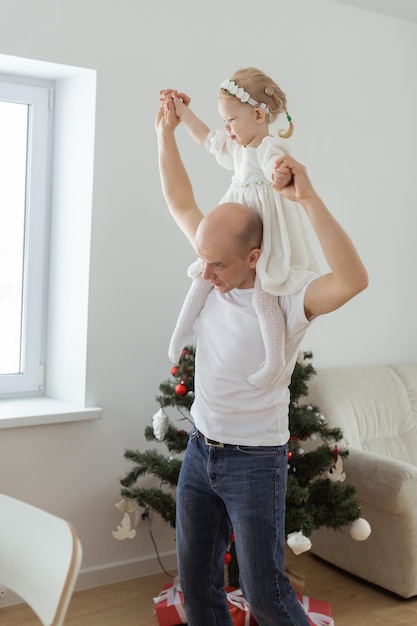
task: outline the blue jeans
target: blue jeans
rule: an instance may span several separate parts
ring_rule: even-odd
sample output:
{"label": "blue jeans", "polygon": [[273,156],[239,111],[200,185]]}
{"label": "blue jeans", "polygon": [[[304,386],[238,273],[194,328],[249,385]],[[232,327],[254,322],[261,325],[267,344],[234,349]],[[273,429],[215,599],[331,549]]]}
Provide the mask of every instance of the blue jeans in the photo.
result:
{"label": "blue jeans", "polygon": [[180,472],[177,491],[177,517],[176,524],[179,576],[184,596],[184,607],[189,626],[232,626],[224,591],[224,555],[229,543],[230,532],[233,528],[242,591],[259,626],[308,626],[308,620],[284,571],[285,503],[287,468],[287,446],[257,447],[226,445],[220,448],[207,445],[202,434],[192,430]]}

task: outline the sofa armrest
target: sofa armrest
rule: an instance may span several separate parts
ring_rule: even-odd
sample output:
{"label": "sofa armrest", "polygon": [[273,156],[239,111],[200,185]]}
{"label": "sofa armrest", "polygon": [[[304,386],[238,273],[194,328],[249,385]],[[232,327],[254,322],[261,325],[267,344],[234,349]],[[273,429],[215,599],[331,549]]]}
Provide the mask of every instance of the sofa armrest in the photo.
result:
{"label": "sofa armrest", "polygon": [[349,455],[344,460],[344,470],[347,476],[346,480],[355,487],[358,499],[381,509],[397,514],[411,509],[417,510],[417,468],[410,464],[385,456],[357,449],[349,449]]}

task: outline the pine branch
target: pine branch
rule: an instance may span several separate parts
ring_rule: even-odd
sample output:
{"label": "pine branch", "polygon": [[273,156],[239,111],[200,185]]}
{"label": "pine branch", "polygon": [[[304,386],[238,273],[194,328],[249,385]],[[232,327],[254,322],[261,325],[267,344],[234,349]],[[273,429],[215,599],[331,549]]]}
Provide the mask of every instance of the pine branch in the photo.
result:
{"label": "pine branch", "polygon": [[311,351],[303,351],[303,357],[304,361],[308,361],[306,364],[302,363],[298,359],[296,362],[291,379],[289,387],[291,401],[298,401],[300,396],[307,396],[308,390],[307,382],[316,372],[311,362],[309,362],[313,355]]}
{"label": "pine branch", "polygon": [[291,436],[297,439],[304,440],[314,434],[318,434],[327,443],[340,441],[343,437],[343,432],[339,427],[329,428],[319,410],[315,405],[301,405],[293,401],[289,408],[289,420]]}
{"label": "pine branch", "polygon": [[125,451],[124,455],[126,459],[131,461],[137,465],[126,474],[124,479],[119,480],[122,486],[128,487],[135,483],[139,477],[145,474],[151,474],[159,478],[165,483],[167,483],[174,487],[177,485],[179,473],[182,461],[179,459],[170,459],[166,457],[154,450],[148,450],[144,452],[129,449]]}
{"label": "pine branch", "polygon": [[[170,452],[180,453],[185,451],[187,444],[189,435],[187,431],[178,429],[170,423],[166,433],[162,440],[165,444]],[[149,441],[159,441],[155,436],[152,426],[147,426],[145,429],[145,438]]]}
{"label": "pine branch", "polygon": [[121,490],[122,497],[136,500],[139,506],[146,509],[150,507],[154,510],[168,523],[175,529],[175,517],[176,505],[174,497],[170,494],[164,492],[160,489],[156,488],[143,489],[136,486],[129,488],[125,488]]}
{"label": "pine branch", "polygon": [[286,499],[286,509],[285,530],[286,534],[302,530],[305,536],[310,536],[316,526],[315,525],[312,512],[307,505],[309,497],[309,488],[301,486],[299,482],[291,473],[288,477]]}
{"label": "pine branch", "polygon": [[318,480],[310,485],[310,492],[308,506],[314,510],[314,520],[317,528],[324,526],[335,529],[339,529],[344,526],[351,523],[360,517],[361,510],[359,505],[354,497],[355,493],[355,488],[351,485],[338,482],[331,482],[329,479]]}
{"label": "pine branch", "polygon": [[312,480],[331,467],[334,462],[334,457],[332,452],[327,445],[321,445],[313,451],[300,455],[295,452],[289,460],[290,469],[293,473],[293,475],[302,487],[308,487]]}

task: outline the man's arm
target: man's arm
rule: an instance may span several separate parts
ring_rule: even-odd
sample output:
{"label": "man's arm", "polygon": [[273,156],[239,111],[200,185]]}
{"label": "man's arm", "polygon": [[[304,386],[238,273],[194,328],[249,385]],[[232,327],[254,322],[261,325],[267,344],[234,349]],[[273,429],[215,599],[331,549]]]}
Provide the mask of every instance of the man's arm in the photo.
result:
{"label": "man's arm", "polygon": [[158,139],[159,166],[162,188],[165,199],[172,215],[180,228],[188,238],[193,247],[196,230],[204,215],[198,207],[195,200],[190,180],[181,159],[175,137],[175,128],[179,125],[179,120],[176,115],[173,101],[166,101],[159,109],[157,113],[155,123]]}
{"label": "man's arm", "polygon": [[306,291],[304,305],[307,317],[324,314],[337,309],[363,290],[368,286],[368,277],[367,272],[351,240],[347,234],[331,214],[312,186],[305,168],[291,157],[285,156],[277,160],[277,166],[286,166],[290,168],[293,176],[291,184],[284,188],[280,187],[273,174],[273,184],[277,191],[285,197],[301,203],[307,214],[320,243],[331,272],[322,276],[311,282]]}

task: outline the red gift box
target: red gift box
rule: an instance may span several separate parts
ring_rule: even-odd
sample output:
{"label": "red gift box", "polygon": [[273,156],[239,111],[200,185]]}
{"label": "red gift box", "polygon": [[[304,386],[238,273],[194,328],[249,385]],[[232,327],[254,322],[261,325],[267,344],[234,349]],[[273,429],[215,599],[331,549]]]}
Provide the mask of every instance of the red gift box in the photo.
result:
{"label": "red gift box", "polygon": [[[168,583],[157,597],[153,598],[155,605],[155,611],[160,626],[179,626],[186,623],[186,618],[183,606],[183,595],[180,587],[178,578],[174,578],[173,583]],[[233,587],[226,587],[225,589],[229,610],[232,620],[234,626],[258,626],[252,615],[248,604],[244,598],[241,590]]]}
{"label": "red gift box", "polygon": [[[179,585],[178,577],[173,582],[164,586],[160,594],[155,598],[153,598],[155,605],[155,610],[158,620],[159,626],[180,626],[186,623],[186,618],[183,606],[183,595]],[[244,598],[241,590],[231,587],[226,587],[227,600],[232,621],[234,626],[258,626],[250,610],[248,603]],[[334,626],[334,621],[331,616],[331,604],[326,601],[314,599],[297,593],[297,597],[305,612],[311,626]]]}
{"label": "red gift box", "polygon": [[187,622],[183,606],[183,595],[179,585],[179,581],[176,577],[172,583],[166,584],[160,594],[155,598],[153,598],[155,605],[155,610],[158,620],[159,626],[178,626],[184,624]]}
{"label": "red gift box", "polygon": [[229,610],[232,620],[234,626],[258,626],[251,612],[249,605],[243,596],[241,589],[237,589],[232,587],[226,587],[225,590],[227,595],[227,599]]}
{"label": "red gift box", "polygon": [[331,616],[331,604],[328,602],[311,598],[297,593],[297,598],[303,607],[311,626],[334,626],[334,621]]}

